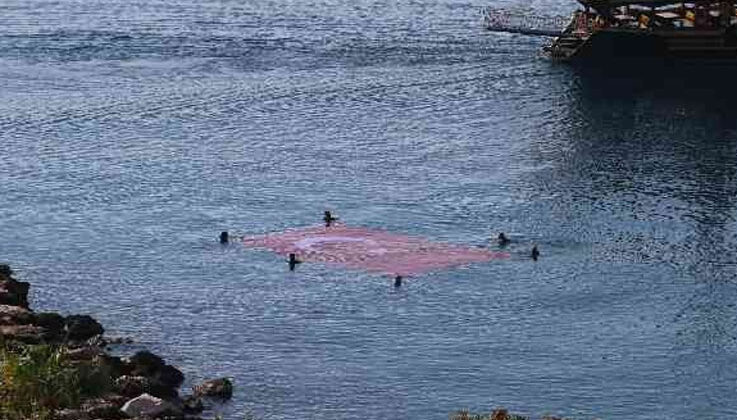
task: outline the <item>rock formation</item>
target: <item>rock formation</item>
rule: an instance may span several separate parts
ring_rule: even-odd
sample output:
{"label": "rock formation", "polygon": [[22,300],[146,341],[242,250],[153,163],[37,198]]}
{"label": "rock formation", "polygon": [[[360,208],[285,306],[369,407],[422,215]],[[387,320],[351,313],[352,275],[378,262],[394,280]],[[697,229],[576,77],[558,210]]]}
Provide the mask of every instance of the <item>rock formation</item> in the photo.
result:
{"label": "rock formation", "polygon": [[[129,358],[113,356],[106,352],[107,340],[102,337],[104,327],[90,315],[76,315],[64,316],[51,312],[35,313],[29,308],[28,299],[29,284],[15,280],[9,266],[0,264],[0,342],[9,348],[43,344],[63,349],[64,359],[72,366],[83,366],[97,369],[107,375],[112,392],[101,397],[83,401],[79,407],[56,410],[52,417],[57,420],[115,420],[128,418],[167,419],[199,419],[187,415],[202,412],[203,406],[200,394],[182,398],[178,390],[184,381],[184,375],[175,367],[166,363],[162,358],[148,351],[139,351]],[[201,396],[215,396],[225,399],[232,395],[232,384],[226,379],[206,382],[201,388]]]}

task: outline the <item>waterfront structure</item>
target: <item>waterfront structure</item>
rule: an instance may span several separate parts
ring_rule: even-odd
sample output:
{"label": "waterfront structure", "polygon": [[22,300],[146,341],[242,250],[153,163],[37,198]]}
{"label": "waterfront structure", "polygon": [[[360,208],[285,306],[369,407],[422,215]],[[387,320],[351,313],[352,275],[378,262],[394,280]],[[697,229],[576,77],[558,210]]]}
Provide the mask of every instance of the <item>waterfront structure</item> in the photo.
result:
{"label": "waterfront structure", "polygon": [[[584,9],[575,12],[561,32],[519,25],[508,31],[536,35],[553,36],[553,41],[543,49],[555,60],[569,61],[593,58],[606,59],[618,59],[630,57],[645,58],[684,58],[737,59],[737,18],[734,2],[714,1],[678,2],[659,0],[644,1],[632,0],[579,0]],[[486,19],[488,29],[497,30],[501,28],[500,21],[489,13]]]}

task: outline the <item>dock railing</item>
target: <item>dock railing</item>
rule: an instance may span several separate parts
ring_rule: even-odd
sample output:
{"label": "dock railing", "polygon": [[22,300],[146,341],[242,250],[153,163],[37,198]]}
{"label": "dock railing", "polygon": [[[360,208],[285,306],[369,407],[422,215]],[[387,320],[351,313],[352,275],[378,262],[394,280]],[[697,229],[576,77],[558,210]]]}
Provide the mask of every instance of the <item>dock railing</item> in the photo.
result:
{"label": "dock railing", "polygon": [[532,12],[527,12],[499,9],[491,7],[484,7],[482,10],[483,21],[487,30],[498,32],[505,32],[554,37],[559,36],[564,29],[570,22],[572,18],[565,16],[545,16],[537,15]]}

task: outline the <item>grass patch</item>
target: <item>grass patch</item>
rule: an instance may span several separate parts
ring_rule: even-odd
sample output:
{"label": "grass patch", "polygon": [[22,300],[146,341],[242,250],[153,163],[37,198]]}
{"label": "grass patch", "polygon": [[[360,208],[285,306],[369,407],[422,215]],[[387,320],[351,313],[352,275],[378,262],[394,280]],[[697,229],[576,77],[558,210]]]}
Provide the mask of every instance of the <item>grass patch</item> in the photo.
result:
{"label": "grass patch", "polygon": [[26,345],[18,347],[0,346],[0,418],[9,420],[22,419],[45,420],[50,419],[54,410],[77,407],[84,399],[98,396],[111,389],[111,377],[106,369],[88,362],[71,362],[66,356],[66,348],[57,346],[39,345]]}

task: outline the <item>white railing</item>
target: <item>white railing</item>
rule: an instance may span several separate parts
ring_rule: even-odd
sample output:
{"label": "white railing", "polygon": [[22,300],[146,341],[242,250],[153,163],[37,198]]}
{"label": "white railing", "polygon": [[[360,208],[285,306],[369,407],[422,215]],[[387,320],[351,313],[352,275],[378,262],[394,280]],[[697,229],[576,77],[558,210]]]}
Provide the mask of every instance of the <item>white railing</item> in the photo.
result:
{"label": "white railing", "polygon": [[534,14],[530,12],[524,12],[486,7],[482,9],[483,22],[486,28],[493,31],[510,32],[550,35],[554,35],[560,33],[570,22],[570,16],[543,16]]}

